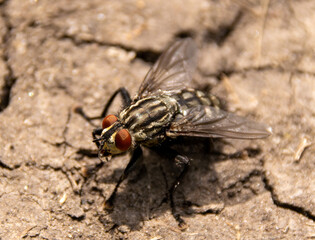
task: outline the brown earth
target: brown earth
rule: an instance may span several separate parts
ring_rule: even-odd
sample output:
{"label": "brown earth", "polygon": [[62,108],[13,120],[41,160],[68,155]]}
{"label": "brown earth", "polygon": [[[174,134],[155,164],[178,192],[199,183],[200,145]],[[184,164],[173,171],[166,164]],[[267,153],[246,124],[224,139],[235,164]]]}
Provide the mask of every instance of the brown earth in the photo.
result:
{"label": "brown earth", "polygon": [[[219,239],[315,239],[315,147],[314,143],[315,123],[315,0],[277,1],[222,0],[178,0],[164,1],[130,0],[117,1],[107,0],[72,1],[61,0],[2,0],[0,4],[1,57],[0,62],[0,239]],[[225,102],[229,110],[273,126],[274,135],[266,139],[253,141],[228,140],[210,143],[222,153],[242,152],[237,156],[224,158],[208,149],[209,142],[193,141],[189,142],[189,151],[194,160],[176,194],[176,202],[189,228],[182,232],[172,216],[169,201],[165,198],[168,188],[176,173],[172,161],[149,150],[144,149],[144,159],[119,189],[114,210],[108,213],[101,208],[104,198],[108,197],[128,160],[128,156],[117,157],[89,177],[84,178],[83,169],[99,164],[99,158],[80,153],[79,149],[96,149],[91,140],[92,126],[72,111],[79,105],[90,115],[98,115],[112,93],[122,85],[134,94],[152,63],[166,46],[177,38],[191,35],[200,49],[198,71],[194,87],[214,92]],[[111,110],[119,111],[119,100]]]}

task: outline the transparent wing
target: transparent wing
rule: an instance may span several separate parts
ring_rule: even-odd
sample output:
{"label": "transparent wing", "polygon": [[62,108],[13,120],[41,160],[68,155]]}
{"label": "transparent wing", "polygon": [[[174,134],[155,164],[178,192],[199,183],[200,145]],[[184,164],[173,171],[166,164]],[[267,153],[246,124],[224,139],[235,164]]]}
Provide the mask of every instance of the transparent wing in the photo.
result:
{"label": "transparent wing", "polygon": [[197,49],[192,39],[188,38],[187,39],[179,40],[174,43],[167,48],[162,54],[157,61],[152,67],[147,74],[139,89],[136,99],[150,95],[151,95],[159,90],[166,91],[177,91],[190,86],[192,81],[192,74],[194,73],[196,66],[196,55]]}
{"label": "transparent wing", "polygon": [[220,137],[224,137],[242,139],[254,139],[268,137],[271,133],[271,128],[264,124],[251,121],[243,117],[238,116],[232,113],[227,112],[217,108],[209,106],[198,105],[198,106],[189,109],[183,115],[179,114],[172,123],[167,133],[168,136],[186,136],[207,137],[211,137],[215,138]]}

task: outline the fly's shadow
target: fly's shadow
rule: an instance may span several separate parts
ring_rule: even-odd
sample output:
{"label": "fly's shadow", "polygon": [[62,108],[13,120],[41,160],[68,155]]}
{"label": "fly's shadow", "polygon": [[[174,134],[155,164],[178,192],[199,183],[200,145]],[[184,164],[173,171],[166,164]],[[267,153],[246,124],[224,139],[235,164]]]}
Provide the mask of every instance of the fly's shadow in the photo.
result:
{"label": "fly's shadow", "polygon": [[[252,194],[242,193],[242,188],[247,188],[246,183],[242,184],[243,179],[224,178],[224,180],[230,182],[230,186],[225,187],[220,178],[220,173],[216,170],[215,165],[220,163],[231,162],[235,167],[240,162],[254,161],[260,153],[260,149],[250,148],[245,148],[230,154],[226,154],[222,153],[222,147],[228,143],[218,139],[186,138],[181,138],[176,141],[166,142],[167,147],[162,146],[152,149],[145,149],[143,159],[136,164],[126,180],[120,187],[115,200],[114,208],[110,210],[99,210],[100,217],[106,216],[110,219],[106,223],[106,228],[110,222],[113,226],[127,225],[132,229],[140,229],[142,222],[162,215],[168,211],[172,211],[171,207],[175,207],[177,212],[185,218],[193,217],[196,214],[218,213],[227,205],[232,205],[240,203],[240,198],[247,201]],[[109,195],[124,169],[122,166],[126,165],[127,156],[123,157],[118,157],[116,163],[112,162],[105,163],[101,166],[96,164],[94,169],[90,167],[90,175],[86,180],[81,193],[82,202],[88,202],[91,204],[97,204],[96,208],[101,209],[102,203]],[[187,173],[181,181],[174,195],[174,206],[170,206],[170,196],[169,190],[182,168],[181,163],[174,161],[174,152],[169,149],[174,149],[178,152],[182,152],[192,159]],[[94,202],[95,195],[102,195],[102,201]],[[92,157],[88,153],[87,157]],[[248,172],[249,176],[253,172]],[[111,186],[110,190],[107,186]]]}

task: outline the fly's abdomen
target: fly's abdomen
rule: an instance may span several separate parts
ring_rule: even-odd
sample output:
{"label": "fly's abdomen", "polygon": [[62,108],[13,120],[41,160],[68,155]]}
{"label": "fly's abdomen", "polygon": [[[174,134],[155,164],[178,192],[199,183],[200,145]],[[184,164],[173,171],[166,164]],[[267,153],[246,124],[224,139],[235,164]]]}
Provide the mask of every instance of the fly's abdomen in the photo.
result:
{"label": "fly's abdomen", "polygon": [[218,99],[215,96],[211,95],[207,95],[203,92],[198,90],[192,89],[184,89],[179,93],[175,94],[172,96],[177,102],[179,106],[180,112],[183,112],[188,109],[200,105],[219,107],[220,104]]}
{"label": "fly's abdomen", "polygon": [[161,141],[165,138],[165,129],[170,125],[172,120],[174,116],[178,110],[178,106],[175,100],[168,96],[161,95],[159,96],[153,96],[141,99],[131,105],[120,113],[120,119],[122,123],[130,132],[136,141],[145,145],[153,145]]}

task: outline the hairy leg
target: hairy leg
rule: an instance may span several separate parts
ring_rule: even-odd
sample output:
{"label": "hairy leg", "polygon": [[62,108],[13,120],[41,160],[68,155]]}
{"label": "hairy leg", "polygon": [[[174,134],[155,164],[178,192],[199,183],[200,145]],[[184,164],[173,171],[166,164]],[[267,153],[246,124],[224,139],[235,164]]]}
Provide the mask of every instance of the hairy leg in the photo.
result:
{"label": "hairy leg", "polygon": [[90,123],[91,123],[91,120],[104,118],[107,114],[108,110],[116,96],[119,94],[122,96],[124,108],[125,107],[130,105],[132,100],[131,100],[129,92],[123,87],[118,89],[113,93],[113,94],[105,105],[103,110],[101,114],[99,116],[91,117],[87,116],[84,112],[82,108],[80,107],[75,108],[75,112],[80,115]]}
{"label": "hairy leg", "polygon": [[142,150],[140,146],[136,147],[132,154],[132,156],[128,164],[124,170],[123,174],[121,175],[112,193],[108,199],[105,202],[104,208],[107,209],[112,209],[114,204],[114,200],[118,189],[123,180],[127,178],[128,175],[131,171],[136,162],[142,158],[143,154]]}

